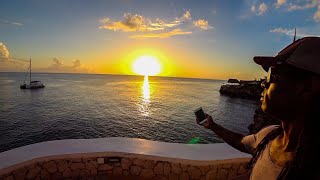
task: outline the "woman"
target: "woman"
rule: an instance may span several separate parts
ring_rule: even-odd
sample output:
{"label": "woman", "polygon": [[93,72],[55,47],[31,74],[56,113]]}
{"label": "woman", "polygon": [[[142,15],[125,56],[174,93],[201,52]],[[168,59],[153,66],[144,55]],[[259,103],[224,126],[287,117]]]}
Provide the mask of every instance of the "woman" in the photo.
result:
{"label": "woman", "polygon": [[202,125],[211,130],[219,136],[227,143],[240,151],[252,154],[254,156],[247,165],[247,168],[252,170],[249,178],[253,180],[274,179],[320,179],[319,171],[319,156],[316,148],[319,144],[316,132],[318,128],[315,124],[319,118],[318,113],[320,106],[320,38],[316,37],[305,37],[294,42],[281,51],[274,57],[254,57],[254,61],[268,71],[268,75],[266,79],[262,84],[264,91],[261,100],[261,108],[264,112],[281,121],[281,126],[274,125],[266,127],[259,131],[258,133],[246,136],[236,133],[224,128],[213,121],[211,116],[207,115],[207,122]]}

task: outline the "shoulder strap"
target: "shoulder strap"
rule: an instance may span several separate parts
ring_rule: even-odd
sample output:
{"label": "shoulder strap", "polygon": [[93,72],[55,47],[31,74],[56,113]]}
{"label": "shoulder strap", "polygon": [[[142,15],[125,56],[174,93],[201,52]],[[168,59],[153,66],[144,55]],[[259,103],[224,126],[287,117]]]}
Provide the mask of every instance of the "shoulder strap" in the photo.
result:
{"label": "shoulder strap", "polygon": [[269,142],[270,141],[274,139],[282,133],[283,129],[280,127],[273,130],[265,136],[262,140],[253,151],[253,156],[250,161],[246,164],[245,168],[248,169],[252,168],[253,166],[256,162],[258,158],[265,148],[265,147]]}

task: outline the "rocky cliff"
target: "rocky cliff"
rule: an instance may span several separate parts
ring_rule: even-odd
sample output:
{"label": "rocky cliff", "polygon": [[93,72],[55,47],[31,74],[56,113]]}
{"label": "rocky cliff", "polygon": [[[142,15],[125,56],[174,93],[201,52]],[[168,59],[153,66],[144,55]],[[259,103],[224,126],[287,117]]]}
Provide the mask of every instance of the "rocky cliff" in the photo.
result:
{"label": "rocky cliff", "polygon": [[219,91],[221,94],[226,95],[233,97],[237,97],[249,99],[254,99],[259,100],[261,96],[261,94],[263,90],[259,82],[258,82],[254,84],[248,84],[242,83],[237,85],[233,84],[226,84],[222,85]]}
{"label": "rocky cliff", "polygon": [[[260,84],[261,84],[262,80],[258,81],[239,81],[239,83],[229,83],[222,85],[219,91],[221,95],[227,95],[227,96],[240,98],[251,99],[259,101],[261,97],[261,93],[263,92],[263,89]],[[280,121],[277,120],[263,112],[260,107],[260,102],[255,112],[253,119],[253,123],[248,126],[249,134],[253,134],[257,132],[264,127],[270,125],[276,124],[280,124]]]}

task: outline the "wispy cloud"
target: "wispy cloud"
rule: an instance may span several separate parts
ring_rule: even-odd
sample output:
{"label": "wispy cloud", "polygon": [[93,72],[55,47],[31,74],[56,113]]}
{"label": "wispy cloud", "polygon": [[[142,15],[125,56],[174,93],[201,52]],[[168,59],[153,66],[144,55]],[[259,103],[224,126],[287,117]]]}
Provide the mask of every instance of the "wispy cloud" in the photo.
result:
{"label": "wispy cloud", "polygon": [[98,28],[114,31],[118,31],[130,33],[135,33],[129,37],[134,39],[157,38],[167,38],[176,35],[183,35],[192,34],[192,30],[185,29],[185,27],[192,27],[189,25],[193,25],[205,30],[212,28],[206,20],[200,19],[196,21],[192,21],[192,16],[190,10],[186,10],[181,17],[176,17],[171,20],[166,20],[158,18],[152,19],[143,16],[138,14],[124,13],[122,20],[118,21],[113,21],[107,17],[100,20],[101,26]]}
{"label": "wispy cloud", "polygon": [[311,2],[309,1],[300,1],[303,3],[298,4],[290,3],[288,7],[288,11],[303,10],[317,7],[318,4],[319,6],[320,1],[316,0],[312,0]]}
{"label": "wispy cloud", "polygon": [[251,9],[250,7],[251,12],[255,13],[256,15],[260,16],[267,12],[268,8],[267,4],[263,2],[258,6],[255,5],[251,5]]}
{"label": "wispy cloud", "polygon": [[1,42],[0,43],[0,60],[5,61],[5,60],[9,60],[9,54],[10,54],[8,50],[5,45]]}
{"label": "wispy cloud", "polygon": [[[295,31],[294,29],[280,28],[273,28],[275,29],[271,29],[269,32],[275,33],[282,34],[292,37],[294,37]],[[305,31],[298,29],[296,31],[296,36],[299,37],[315,36],[320,36],[320,34],[306,33]]]}
{"label": "wispy cloud", "polygon": [[195,26],[205,30],[213,28],[214,27],[209,26],[208,21],[201,19],[198,20],[193,22],[193,23]]}
{"label": "wispy cloud", "polygon": [[313,18],[316,22],[320,22],[320,6],[319,4],[317,11],[314,13]]}
{"label": "wispy cloud", "polygon": [[186,10],[184,14],[183,13],[182,17],[178,18],[176,18],[177,20],[182,21],[191,20],[192,18],[191,14],[189,10]]}
{"label": "wispy cloud", "polygon": [[3,19],[0,19],[0,23],[7,24],[15,25],[16,26],[23,26],[23,24],[19,22],[16,22]]}
{"label": "wispy cloud", "polygon": [[279,8],[285,4],[286,4],[286,0],[277,0],[276,4],[275,2],[275,7],[278,8]]}
{"label": "wispy cloud", "polygon": [[144,32],[157,31],[176,26],[180,24],[180,21],[176,20],[176,21],[167,22],[158,18],[157,19],[153,21],[142,16],[137,14],[133,15],[129,13],[124,13],[123,18],[121,21],[111,21],[110,18],[105,18],[100,20],[100,21],[103,25],[99,28],[116,31],[131,32],[137,31]]}
{"label": "wispy cloud", "polygon": [[288,11],[306,10],[312,9],[316,9],[314,13],[313,12],[313,17],[314,21],[319,22],[320,22],[320,0],[305,0],[303,1],[299,1],[295,3],[290,3],[287,8]]}
{"label": "wispy cloud", "polygon": [[152,33],[148,34],[134,35],[130,36],[130,38],[137,39],[154,38],[166,38],[176,35],[183,35],[192,34],[192,32],[190,31],[183,31],[180,29],[175,29],[173,30],[168,32],[160,33]]}
{"label": "wispy cloud", "polygon": [[258,11],[258,15],[262,15],[268,10],[268,6],[263,2],[263,3],[259,5]]}
{"label": "wispy cloud", "polygon": [[40,71],[53,72],[69,72],[73,73],[75,72],[82,73],[86,73],[91,72],[91,70],[83,65],[80,60],[73,60],[71,65],[65,65],[61,59],[57,58],[53,58],[52,60],[52,64],[49,66],[45,68],[39,69]]}
{"label": "wispy cloud", "polygon": [[12,68],[12,70],[24,71],[25,69],[26,62],[27,60],[19,58],[12,58],[8,49],[5,45],[4,43],[0,42],[0,70],[2,70],[6,71],[8,69]]}

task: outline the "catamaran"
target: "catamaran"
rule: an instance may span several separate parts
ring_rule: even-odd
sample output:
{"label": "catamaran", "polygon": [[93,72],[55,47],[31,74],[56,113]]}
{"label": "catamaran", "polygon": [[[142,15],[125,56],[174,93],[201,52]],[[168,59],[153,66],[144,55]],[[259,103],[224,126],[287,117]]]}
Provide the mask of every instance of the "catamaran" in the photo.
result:
{"label": "catamaran", "polygon": [[[21,85],[20,86],[21,89],[32,89],[43,88],[45,87],[43,83],[40,81],[32,81],[31,78],[31,59],[30,57],[30,62],[29,67],[24,80],[24,83]],[[26,84],[26,80],[29,73],[29,84]]]}

